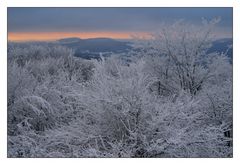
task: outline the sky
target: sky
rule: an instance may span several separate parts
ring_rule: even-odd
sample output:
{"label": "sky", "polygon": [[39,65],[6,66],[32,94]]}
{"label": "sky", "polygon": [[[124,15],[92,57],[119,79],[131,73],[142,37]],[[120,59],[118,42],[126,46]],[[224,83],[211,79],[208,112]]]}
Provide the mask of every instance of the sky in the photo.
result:
{"label": "sky", "polygon": [[15,41],[42,40],[56,40],[62,38],[72,37],[87,38],[105,37],[119,39],[130,39],[132,35],[138,35],[144,37],[149,36],[149,33],[157,32],[163,24],[171,24],[180,19],[182,19],[189,23],[200,26],[202,18],[211,19],[215,17],[221,17],[221,22],[217,25],[216,34],[221,38],[232,37],[232,8],[8,8],[8,40]]}

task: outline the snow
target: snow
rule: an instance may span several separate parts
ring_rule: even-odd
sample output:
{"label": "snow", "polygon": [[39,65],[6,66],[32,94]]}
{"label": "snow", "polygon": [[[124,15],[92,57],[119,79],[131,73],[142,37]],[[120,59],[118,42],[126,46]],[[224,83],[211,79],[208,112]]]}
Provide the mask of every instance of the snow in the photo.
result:
{"label": "snow", "polygon": [[9,43],[8,58],[8,157],[15,157],[232,157],[232,65],[226,55],[215,53],[207,54],[207,50],[212,42],[209,31],[217,21],[212,21],[197,29],[193,29],[183,22],[179,22],[155,35],[153,40],[145,41],[139,40],[134,46],[143,51],[129,52],[126,56],[128,62],[123,58],[115,55],[98,59],[86,60],[72,56],[72,50],[59,46],[48,44],[26,43],[20,46],[14,43]]}

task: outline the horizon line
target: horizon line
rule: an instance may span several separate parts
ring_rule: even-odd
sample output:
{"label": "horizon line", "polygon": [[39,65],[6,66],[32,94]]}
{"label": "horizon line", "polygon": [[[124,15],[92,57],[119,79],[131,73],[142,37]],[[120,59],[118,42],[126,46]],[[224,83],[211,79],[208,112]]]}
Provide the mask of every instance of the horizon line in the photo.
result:
{"label": "horizon line", "polygon": [[141,38],[151,38],[151,37],[150,33],[146,32],[8,32],[8,41],[24,42],[29,41],[56,41],[60,39],[69,38],[92,39],[90,38],[102,38],[121,39],[133,39],[135,35]]}

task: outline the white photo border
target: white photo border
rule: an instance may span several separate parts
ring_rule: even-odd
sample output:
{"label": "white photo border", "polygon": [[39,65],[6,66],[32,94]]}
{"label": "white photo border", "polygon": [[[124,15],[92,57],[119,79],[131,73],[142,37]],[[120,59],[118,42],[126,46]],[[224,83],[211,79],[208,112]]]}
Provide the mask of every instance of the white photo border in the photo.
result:
{"label": "white photo border", "polygon": [[[240,161],[240,94],[240,23],[240,0],[199,0],[201,1],[193,0],[151,0],[122,0],[120,1],[108,0],[39,0],[1,0],[0,3],[0,72],[0,162],[4,164],[34,164],[38,165],[47,164],[70,164],[74,163],[87,164],[123,164],[127,163],[132,164],[154,164],[152,163],[183,164],[185,165],[190,164],[219,164],[235,164]],[[183,158],[179,159],[161,158],[152,158],[148,159],[142,158],[138,159],[134,158],[129,159],[125,158],[75,158],[77,159],[69,158],[39,158],[35,159],[21,158],[7,158],[7,7],[232,7],[233,9],[233,125],[234,129],[233,132],[233,158]]]}

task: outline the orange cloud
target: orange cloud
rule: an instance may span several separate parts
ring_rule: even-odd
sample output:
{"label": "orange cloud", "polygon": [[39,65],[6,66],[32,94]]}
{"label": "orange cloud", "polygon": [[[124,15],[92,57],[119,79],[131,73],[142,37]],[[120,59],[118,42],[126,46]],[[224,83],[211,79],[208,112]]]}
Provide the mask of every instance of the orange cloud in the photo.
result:
{"label": "orange cloud", "polygon": [[150,36],[148,33],[144,32],[11,32],[9,33],[8,34],[8,40],[11,41],[20,41],[18,42],[25,41],[52,41],[63,38],[74,37],[78,37],[84,39],[89,38],[93,38],[104,37],[116,39],[128,39],[132,38],[133,35],[138,36],[142,38],[149,38]]}

